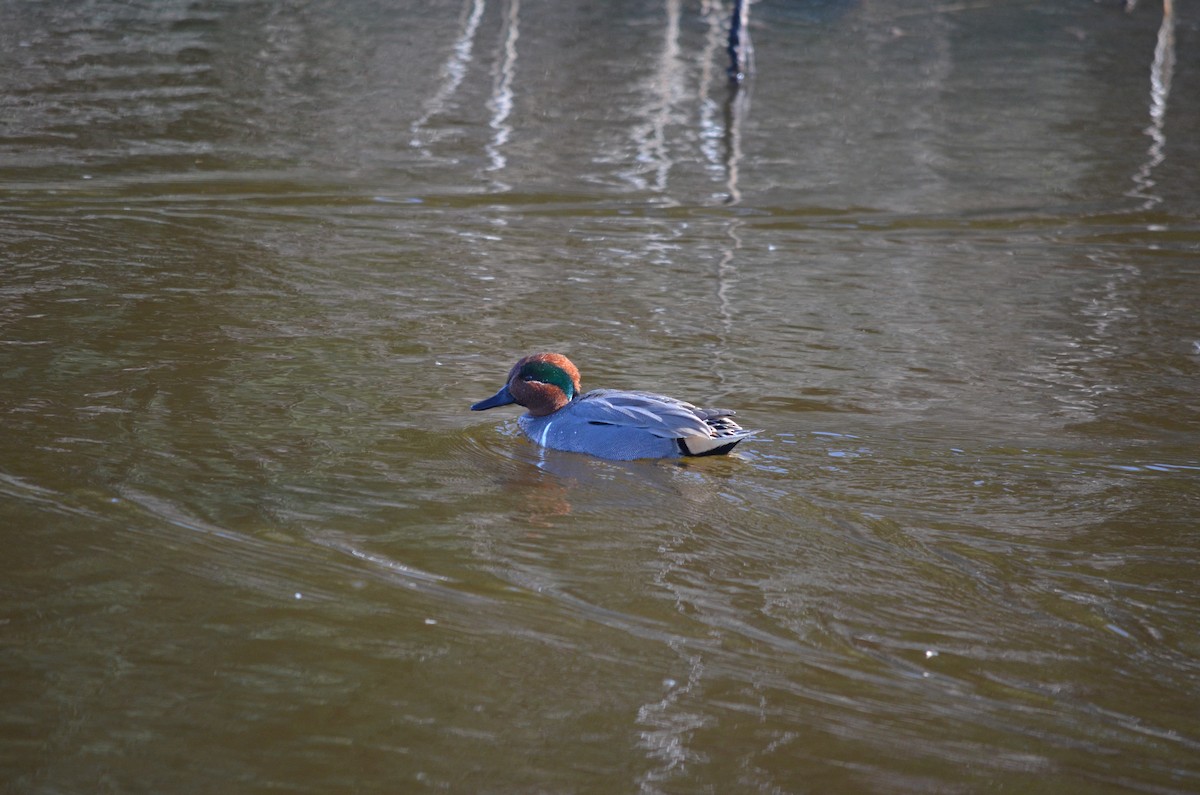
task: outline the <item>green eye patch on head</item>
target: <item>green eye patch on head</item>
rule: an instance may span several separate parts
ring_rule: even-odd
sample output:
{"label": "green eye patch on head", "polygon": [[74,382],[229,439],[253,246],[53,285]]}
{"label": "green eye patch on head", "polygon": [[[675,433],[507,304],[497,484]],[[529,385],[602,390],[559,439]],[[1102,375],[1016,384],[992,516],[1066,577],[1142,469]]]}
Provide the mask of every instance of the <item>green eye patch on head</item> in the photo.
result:
{"label": "green eye patch on head", "polygon": [[574,383],[570,375],[562,367],[545,361],[534,360],[524,364],[517,375],[520,379],[526,381],[535,381],[553,385],[559,387],[568,399],[573,399],[575,395]]}

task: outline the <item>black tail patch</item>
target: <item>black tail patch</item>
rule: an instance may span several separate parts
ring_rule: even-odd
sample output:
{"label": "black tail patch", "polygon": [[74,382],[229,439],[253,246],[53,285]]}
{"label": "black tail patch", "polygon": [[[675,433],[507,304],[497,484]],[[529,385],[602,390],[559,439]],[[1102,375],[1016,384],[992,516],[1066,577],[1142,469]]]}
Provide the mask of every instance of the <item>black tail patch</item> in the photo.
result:
{"label": "black tail patch", "polygon": [[688,457],[700,457],[716,455],[723,455],[729,453],[742,439],[738,439],[726,444],[710,449],[700,453],[693,453],[689,451],[683,438],[677,438],[676,441],[682,455]]}

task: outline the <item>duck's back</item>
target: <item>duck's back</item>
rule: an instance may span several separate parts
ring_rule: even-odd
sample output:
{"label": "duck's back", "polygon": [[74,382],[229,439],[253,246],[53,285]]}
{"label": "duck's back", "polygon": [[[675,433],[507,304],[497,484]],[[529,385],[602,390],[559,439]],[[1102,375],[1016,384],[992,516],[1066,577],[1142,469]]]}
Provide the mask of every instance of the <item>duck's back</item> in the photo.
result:
{"label": "duck's back", "polygon": [[572,452],[580,452],[616,460],[671,457],[726,453],[752,432],[745,431],[728,417],[733,412],[717,409],[702,409],[680,400],[657,394],[619,390],[594,390],[583,395],[553,414],[541,417],[526,415],[519,419],[520,426],[533,441],[545,447]]}

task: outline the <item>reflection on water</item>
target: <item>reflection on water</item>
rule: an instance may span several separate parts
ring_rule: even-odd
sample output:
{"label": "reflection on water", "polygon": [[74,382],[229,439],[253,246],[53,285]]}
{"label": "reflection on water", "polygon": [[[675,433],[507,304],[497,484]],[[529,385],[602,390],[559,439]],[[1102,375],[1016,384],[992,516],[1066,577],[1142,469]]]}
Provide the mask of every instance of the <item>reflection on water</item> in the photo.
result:
{"label": "reflection on water", "polygon": [[435,115],[448,112],[451,108],[449,103],[462,83],[472,60],[475,38],[484,9],[484,0],[474,0],[469,7],[469,13],[464,14],[461,33],[457,38],[443,67],[437,90],[425,104],[425,111],[412,125],[412,146],[421,147],[424,130]]}
{"label": "reflection on water", "polygon": [[[503,57],[498,66],[495,76],[495,86],[492,98],[489,104],[492,114],[489,124],[494,132],[493,138],[485,148],[490,162],[489,170],[496,171],[504,168],[507,161],[501,152],[512,133],[512,129],[507,120],[512,111],[513,101],[513,84],[517,52],[516,45],[518,37],[519,0],[509,0],[505,17],[503,39]],[[507,189],[507,186],[500,185],[499,190]]]}
{"label": "reflection on water", "polygon": [[[0,773],[18,793],[177,787],[179,781],[302,791],[906,792],[1008,790],[1192,792],[1200,788],[1196,563],[1198,286],[1197,140],[1180,133],[1198,97],[1183,65],[1200,22],[1188,8],[960,4],[926,8],[840,2],[753,6],[757,71],[739,87],[725,75],[728,7],[714,2],[533,5],[506,0],[422,4],[332,3],[6,4],[0,35],[0,358],[0,525],[7,529],[0,601]],[[762,435],[721,461],[609,462],[532,447],[515,428],[516,411],[482,418],[466,410],[510,360],[536,349],[563,349],[583,368],[584,387],[643,388],[732,407]]]}
{"label": "reflection on water", "polygon": [[1160,165],[1165,157],[1166,136],[1165,131],[1166,112],[1175,65],[1175,18],[1172,0],[1164,0],[1162,22],[1158,35],[1151,71],[1150,125],[1144,131],[1151,139],[1146,161],[1134,176],[1136,189],[1132,196],[1145,199],[1143,210],[1149,210],[1162,200],[1152,193],[1155,184],[1152,175],[1155,168]]}

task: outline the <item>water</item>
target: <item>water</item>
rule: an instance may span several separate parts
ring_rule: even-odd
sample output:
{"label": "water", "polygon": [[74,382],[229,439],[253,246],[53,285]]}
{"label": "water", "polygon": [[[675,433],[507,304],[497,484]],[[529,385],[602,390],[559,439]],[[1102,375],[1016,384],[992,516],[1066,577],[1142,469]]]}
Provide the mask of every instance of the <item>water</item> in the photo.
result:
{"label": "water", "polygon": [[[1200,17],[1183,5],[1171,24],[1148,2],[1128,13],[1110,4],[756,4],[750,11],[758,74],[735,96],[725,87],[721,13],[695,3],[97,3],[0,3],[0,411],[0,525],[0,777],[11,792],[1127,792],[1200,790],[1199,622],[1200,250],[1196,48]],[[535,449],[516,430],[515,410],[470,414],[520,355],[545,348],[570,354],[589,387],[649,388],[732,409],[763,434],[723,460],[616,463]]]}

